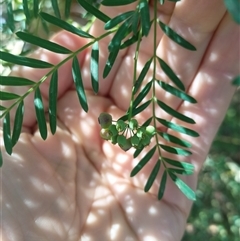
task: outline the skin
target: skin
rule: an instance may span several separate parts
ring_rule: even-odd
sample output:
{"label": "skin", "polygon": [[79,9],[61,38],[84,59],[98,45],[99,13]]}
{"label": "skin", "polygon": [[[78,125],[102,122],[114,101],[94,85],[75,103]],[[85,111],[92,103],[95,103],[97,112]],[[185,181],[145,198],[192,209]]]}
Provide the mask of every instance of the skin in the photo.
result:
{"label": "skin", "polygon": [[[148,164],[134,177],[130,179],[130,172],[140,158],[133,160],[131,150],[126,153],[119,148],[100,138],[100,128],[97,119],[101,112],[112,113],[114,120],[121,116],[128,107],[131,95],[133,57],[135,46],[120,52],[115,65],[107,78],[100,80],[100,91],[98,96],[92,93],[89,72],[89,57],[92,49],[87,49],[78,56],[88,97],[89,111],[87,115],[81,108],[72,83],[71,62],[67,62],[59,71],[58,127],[55,136],[49,134],[46,142],[41,139],[36,123],[32,95],[25,100],[25,114],[22,133],[19,142],[14,148],[12,156],[8,156],[2,148],[4,163],[1,170],[2,194],[2,236],[4,241],[50,241],[54,240],[71,241],[89,240],[140,241],[174,241],[181,240],[192,203],[178,189],[169,178],[163,199],[159,202],[156,197],[161,178],[162,170],[148,193],[144,193],[143,188],[158,157],[156,153]],[[222,1],[216,0],[189,1],[184,0],[176,5],[170,1],[158,8],[159,18],[176,30],[198,49],[194,52],[186,50],[172,42],[158,29],[158,40],[157,54],[173,68],[183,82],[188,93],[198,100],[196,105],[185,103],[157,88],[157,97],[172,107],[194,119],[197,123],[193,126],[172,118],[173,122],[192,128],[201,135],[197,138],[177,134],[192,143],[192,156],[179,159],[192,163],[195,168],[194,175],[182,178],[191,188],[196,189],[198,175],[218,128],[222,121],[235,90],[230,81],[239,73],[239,48],[235,47],[239,36],[239,28],[227,13]],[[52,41],[74,50],[84,46],[88,41],[63,31],[52,37]],[[144,39],[140,52],[138,74],[146,61],[152,56],[153,47],[153,33],[151,30],[148,39]],[[24,77],[37,81],[48,71],[16,66],[11,75]],[[44,60],[55,64],[67,57],[44,50],[37,50],[30,57]],[[107,48],[109,37],[100,42],[100,77],[108,55]],[[110,16],[131,9],[134,5],[113,9],[105,8],[101,9]],[[47,109],[49,80],[41,86],[44,102]],[[95,36],[101,35],[103,24],[97,21],[90,32]],[[140,123],[151,115],[152,109],[150,108],[137,117]],[[156,108],[156,115],[171,121],[170,116]],[[158,66],[156,78],[169,82]],[[7,89],[20,94],[25,92],[25,88],[17,88]],[[147,78],[152,76],[152,67]]]}

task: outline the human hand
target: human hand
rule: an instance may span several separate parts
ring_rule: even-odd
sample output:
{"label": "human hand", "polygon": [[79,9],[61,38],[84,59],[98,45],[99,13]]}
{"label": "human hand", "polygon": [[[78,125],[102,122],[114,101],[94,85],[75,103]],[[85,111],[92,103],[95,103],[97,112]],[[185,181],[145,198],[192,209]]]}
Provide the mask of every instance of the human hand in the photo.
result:
{"label": "human hand", "polygon": [[[19,142],[14,148],[12,156],[4,155],[4,163],[2,169],[3,195],[3,240],[45,241],[112,240],[176,241],[181,239],[192,203],[168,180],[163,200],[159,201],[156,198],[160,177],[147,194],[142,189],[155,162],[151,162],[136,176],[130,179],[129,175],[138,160],[133,160],[130,152],[125,153],[119,148],[101,139],[99,135],[100,128],[97,119],[100,112],[110,112],[116,119],[124,114],[129,104],[131,93],[133,56],[135,48],[131,47],[121,52],[109,76],[105,79],[100,80],[100,95],[94,95],[91,91],[91,84],[89,72],[89,51],[80,54],[79,59],[85,86],[88,91],[89,113],[85,113],[80,107],[76,93],[72,85],[71,63],[67,62],[59,71],[58,127],[55,136],[49,136],[45,142],[40,137],[36,124],[32,97],[25,101],[25,115],[22,133]],[[167,3],[158,10],[162,20],[180,33],[197,48],[197,52],[190,52],[176,45],[159,31],[158,53],[175,71],[179,75],[190,95],[197,99],[198,103],[194,105],[183,104],[176,98],[168,96],[158,89],[158,96],[172,107],[193,118],[196,122],[194,128],[201,136],[195,139],[182,135],[184,139],[188,139],[193,145],[191,149],[193,155],[184,159],[195,165],[195,173],[183,180],[195,190],[198,174],[205,159],[215,134],[223,118],[234,91],[230,83],[238,70],[239,49],[233,47],[240,31],[227,13],[221,1],[204,1],[192,2],[184,0],[179,4]],[[54,41],[70,49],[75,50],[86,44],[86,40],[65,32],[61,32],[53,37]],[[14,68],[12,75],[23,77],[38,81],[44,74],[43,70],[34,70],[24,67]],[[152,53],[152,32],[143,42],[139,58],[139,65],[143,65]],[[65,57],[39,49],[32,57],[44,60],[56,64]],[[100,43],[100,76],[107,57],[107,38]],[[49,82],[44,82],[41,90],[47,108]],[[101,35],[102,23],[97,21],[91,31],[94,36]],[[139,116],[140,122],[147,118],[151,113],[147,110]],[[110,17],[117,13],[106,8],[106,12]],[[158,116],[169,119],[168,115],[159,111]],[[168,81],[159,69],[159,78]],[[11,90],[17,93],[20,89]],[[118,7],[119,12],[123,9]]]}

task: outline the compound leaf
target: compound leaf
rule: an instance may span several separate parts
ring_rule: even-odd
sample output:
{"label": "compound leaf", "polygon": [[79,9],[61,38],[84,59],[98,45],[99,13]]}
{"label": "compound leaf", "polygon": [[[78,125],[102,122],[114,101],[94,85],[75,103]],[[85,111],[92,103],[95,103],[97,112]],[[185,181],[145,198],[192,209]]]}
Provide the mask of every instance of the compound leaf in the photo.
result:
{"label": "compound leaf", "polygon": [[192,154],[190,151],[186,150],[181,148],[168,146],[166,145],[160,144],[161,148],[170,153],[178,155],[188,156]]}
{"label": "compound leaf", "polygon": [[178,177],[173,173],[171,172],[169,172],[169,175],[170,177],[174,182],[177,186],[187,198],[194,201],[195,199],[196,201],[196,196],[194,191],[184,182]]}
{"label": "compound leaf", "polygon": [[12,146],[14,146],[17,142],[19,138],[21,132],[23,120],[24,110],[24,104],[22,100],[19,104],[17,109],[16,112],[14,123],[12,137]]}
{"label": "compound leaf", "polygon": [[162,199],[165,189],[167,180],[167,172],[165,169],[161,180],[161,181],[158,193],[158,200]]}
{"label": "compound leaf", "polygon": [[131,172],[130,176],[132,177],[136,175],[146,164],[152,157],[155,152],[156,148],[156,146],[154,146],[139,162],[133,169]]}
{"label": "compound leaf", "polygon": [[47,127],[46,123],[44,107],[43,105],[41,93],[38,86],[35,92],[34,97],[34,103],[36,115],[37,120],[40,134],[43,140],[44,138],[44,141],[47,137]]}
{"label": "compound leaf", "polygon": [[86,96],[82,80],[81,72],[80,71],[79,62],[76,56],[73,58],[72,69],[72,74],[76,89],[80,103],[82,107],[85,112],[88,112],[88,105]]}
{"label": "compound leaf", "polygon": [[163,22],[159,21],[159,24],[162,30],[168,37],[181,46],[189,50],[194,51],[197,49],[190,43],[178,34],[175,31],[165,24]]}
{"label": "compound leaf", "polygon": [[57,70],[53,72],[50,82],[49,91],[49,120],[51,132],[53,135],[56,131],[57,123],[57,107],[58,89],[58,74]]}
{"label": "compound leaf", "polygon": [[158,160],[157,161],[157,162],[153,168],[151,173],[145,186],[144,190],[145,192],[149,191],[149,190],[151,187],[153,183],[156,178],[157,175],[159,171],[161,162]]}
{"label": "compound leaf", "polygon": [[93,36],[86,32],[81,30],[81,29],[75,27],[71,24],[68,23],[60,19],[46,13],[45,12],[41,12],[40,15],[44,20],[59,27],[68,31],[81,37],[86,38],[94,38]]}
{"label": "compound leaf", "polygon": [[181,133],[194,137],[198,137],[200,135],[195,131],[187,128],[173,123],[166,120],[160,118],[156,118],[160,123],[169,128]]}
{"label": "compound leaf", "polygon": [[177,76],[174,72],[168,65],[167,63],[160,58],[158,56],[158,60],[161,67],[164,72],[172,81],[177,87],[183,91],[185,91],[185,88],[182,82]]}
{"label": "compound leaf", "polygon": [[0,100],[5,100],[3,101],[8,100],[18,99],[20,96],[16,94],[2,91],[0,91]]}
{"label": "compound leaf", "polygon": [[10,116],[9,111],[5,116],[3,122],[3,136],[5,148],[8,154],[11,155],[12,151],[12,146],[11,133],[10,120]]}
{"label": "compound leaf", "polygon": [[68,49],[62,46],[47,40],[40,38],[24,32],[18,31],[16,34],[20,39],[24,41],[43,48],[56,53],[67,54],[71,53],[72,52]]}
{"label": "compound leaf", "polygon": [[28,79],[20,77],[10,76],[1,76],[0,81],[0,85],[9,86],[26,86],[35,84],[36,83]]}
{"label": "compound leaf", "polygon": [[179,145],[185,147],[189,147],[187,148],[191,147],[191,143],[190,143],[187,141],[176,137],[170,134],[162,132],[158,132],[159,135],[163,138],[169,142],[171,142]]}
{"label": "compound leaf", "polygon": [[0,51],[0,59],[1,59],[7,62],[14,63],[14,64],[26,66],[36,68],[48,68],[53,67],[53,65],[44,61],[39,60],[22,56],[17,56],[6,52]]}
{"label": "compound leaf", "polygon": [[108,6],[118,6],[127,5],[132,3],[138,0],[113,0],[115,1],[111,0],[104,0],[100,3],[103,5]]}
{"label": "compound leaf", "polygon": [[159,100],[157,100],[157,102],[160,108],[164,110],[166,112],[174,117],[175,117],[183,121],[191,124],[195,124],[195,121],[193,119],[186,116],[180,113],[169,106],[167,105],[163,102]]}
{"label": "compound leaf", "polygon": [[95,42],[92,46],[91,58],[90,63],[91,79],[92,87],[95,93],[98,93],[99,87],[99,49],[98,42]]}

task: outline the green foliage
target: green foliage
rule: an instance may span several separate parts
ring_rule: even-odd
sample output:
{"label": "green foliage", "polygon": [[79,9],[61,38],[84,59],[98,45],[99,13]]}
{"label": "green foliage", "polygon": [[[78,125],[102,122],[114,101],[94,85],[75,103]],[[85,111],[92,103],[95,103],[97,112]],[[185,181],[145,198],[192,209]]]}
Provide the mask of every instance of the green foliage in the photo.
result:
{"label": "green foliage", "polygon": [[[8,63],[26,66],[33,68],[49,68],[48,72],[37,81],[30,80],[15,76],[2,76],[0,84],[4,86],[26,86],[30,88],[22,96],[4,91],[0,91],[0,99],[3,103],[0,107],[3,124],[3,139],[7,154],[12,154],[12,149],[19,139],[24,115],[24,100],[29,94],[34,93],[34,103],[37,121],[41,137],[45,140],[48,136],[45,112],[40,89],[41,85],[47,78],[51,76],[49,88],[49,115],[50,129],[52,134],[56,133],[57,123],[58,70],[67,60],[72,60],[72,75],[79,101],[83,110],[88,113],[88,104],[77,54],[91,46],[90,72],[93,92],[98,93],[99,87],[99,41],[108,36],[112,35],[108,45],[109,55],[103,71],[103,78],[107,77],[112,69],[119,53],[123,49],[134,44],[135,50],[131,102],[125,115],[114,121],[109,113],[101,113],[98,120],[101,127],[100,136],[125,151],[134,148],[133,158],[138,157],[145,147],[150,146],[150,150],[144,155],[133,169],[129,176],[135,176],[150,162],[156,162],[143,189],[148,192],[163,167],[163,174],[159,185],[158,200],[163,197],[167,181],[170,178],[188,199],[195,200],[195,192],[180,179],[179,175],[190,175],[194,172],[192,164],[178,161],[178,155],[187,156],[191,155],[190,147],[191,143],[162,131],[157,131],[157,123],[178,132],[194,137],[199,137],[198,133],[192,129],[181,126],[156,116],[155,108],[160,108],[173,117],[177,118],[187,124],[196,124],[193,119],[177,111],[156,97],[156,86],[160,86],[163,90],[184,101],[194,104],[198,101],[186,93],[184,84],[178,77],[171,66],[157,55],[157,27],[160,27],[169,38],[187,50],[196,51],[195,47],[170,27],[158,19],[157,4],[164,4],[165,1],[153,0],[154,8],[153,16],[150,17],[148,0],[105,0],[100,3],[111,8],[135,3],[135,10],[124,12],[111,18],[98,9],[99,4],[95,1],[77,0],[77,3],[87,12],[84,16],[88,22],[93,23],[95,18],[105,23],[104,28],[106,32],[100,36],[93,36],[86,31],[74,26],[72,22],[67,19],[70,15],[71,1],[63,1],[51,0],[52,11],[46,8],[45,1],[37,0],[30,1],[22,0],[21,12],[24,16],[23,22],[25,26],[20,28],[16,27],[14,6],[11,1],[7,1],[7,26],[19,39],[33,47],[40,47],[56,53],[66,54],[65,59],[55,65],[50,63],[26,57],[22,54],[14,55],[5,50],[0,52],[0,59]],[[89,42],[84,46],[74,51],[68,49],[47,39],[50,28],[63,29],[84,38],[88,38]],[[154,38],[152,45],[152,56],[148,59],[138,77],[137,75],[138,55],[142,39],[147,37],[152,27]],[[150,106],[152,107],[152,116],[142,124],[138,123],[136,116]],[[156,73],[159,67],[172,82],[168,83],[156,79]],[[17,107],[13,128],[11,135],[10,114],[13,107]],[[152,63],[153,73],[149,82],[143,84]],[[40,31],[33,31],[31,23],[35,21],[39,22],[41,27]],[[162,153],[167,152],[175,155],[175,160],[168,159]],[[4,101],[11,100],[13,104],[5,107]],[[46,38],[41,36],[41,31],[45,33]],[[0,154],[0,167],[2,164],[2,158]],[[239,83],[239,77],[234,83]],[[89,18],[89,14],[94,17]]]}

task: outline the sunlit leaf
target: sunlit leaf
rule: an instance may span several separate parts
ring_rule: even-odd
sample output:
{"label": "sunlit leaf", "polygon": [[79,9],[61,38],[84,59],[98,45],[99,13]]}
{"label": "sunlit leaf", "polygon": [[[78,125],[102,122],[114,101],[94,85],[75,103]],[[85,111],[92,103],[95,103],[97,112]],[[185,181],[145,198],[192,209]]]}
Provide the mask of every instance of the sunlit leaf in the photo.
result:
{"label": "sunlit leaf", "polygon": [[106,78],[110,72],[113,66],[119,51],[119,50],[117,47],[116,49],[110,52],[105,66],[104,69],[103,74],[103,78]]}
{"label": "sunlit leaf", "polygon": [[82,7],[88,12],[92,14],[94,16],[100,20],[106,23],[107,22],[111,19],[111,18],[106,15],[96,8],[94,7],[86,1],[84,0],[77,0]]}
{"label": "sunlit leaf", "polygon": [[65,17],[68,18],[70,14],[72,0],[69,0],[65,1]]}
{"label": "sunlit leaf", "polygon": [[191,147],[191,143],[188,142],[188,141],[181,139],[178,138],[170,134],[161,132],[158,132],[159,135],[163,138],[168,141],[179,145],[185,147],[189,147],[187,148]]}
{"label": "sunlit leaf", "polygon": [[49,120],[51,132],[53,135],[56,131],[57,123],[57,107],[58,89],[58,74],[57,70],[53,72],[50,82],[49,91]]}
{"label": "sunlit leaf", "polygon": [[33,9],[34,17],[37,18],[38,17],[39,5],[39,0],[33,0]]}
{"label": "sunlit leaf", "polygon": [[26,42],[33,44],[56,53],[67,54],[71,53],[72,52],[68,49],[62,46],[52,42],[45,39],[40,38],[24,32],[17,32],[16,35],[21,39]]}
{"label": "sunlit leaf", "polygon": [[156,118],[160,123],[169,128],[181,133],[194,137],[198,137],[200,135],[195,131],[187,128],[173,123],[166,120],[160,118]]}
{"label": "sunlit leaf", "polygon": [[184,182],[178,177],[174,174],[170,172],[169,171],[169,175],[170,177],[177,186],[187,198],[194,201],[195,199],[196,201],[196,196],[194,191]]}
{"label": "sunlit leaf", "polygon": [[240,86],[240,75],[236,77],[235,77],[232,82],[233,85]]}
{"label": "sunlit leaf", "polygon": [[238,22],[236,23],[240,24],[240,1],[238,0],[224,0],[225,5],[227,9],[231,15],[235,22]]}
{"label": "sunlit leaf", "polygon": [[159,0],[160,4],[163,5],[165,1],[166,0]]}
{"label": "sunlit leaf", "polygon": [[156,146],[154,146],[139,162],[133,169],[131,172],[130,176],[132,177],[136,175],[147,163],[152,157],[155,152],[156,148]]}
{"label": "sunlit leaf", "polygon": [[162,81],[156,80],[159,85],[165,90],[170,93],[176,96],[185,101],[192,103],[197,103],[197,101],[192,97],[186,94],[185,92],[181,91],[178,89]]}
{"label": "sunlit leaf", "polygon": [[61,16],[58,4],[58,1],[56,0],[51,0],[53,11],[54,9],[54,13],[57,18],[61,19]]}
{"label": "sunlit leaf", "polygon": [[4,120],[3,121],[3,136],[5,148],[8,154],[11,155],[12,151],[12,146],[11,135],[10,118],[10,116],[9,111],[5,116]]}
{"label": "sunlit leaf", "polygon": [[151,26],[149,10],[149,5],[147,0],[140,0],[139,6],[141,19],[142,32],[144,36],[147,36],[150,30]]}
{"label": "sunlit leaf", "polygon": [[116,26],[120,23],[126,20],[133,15],[135,11],[127,11],[129,12],[125,12],[115,17],[110,20],[104,25],[104,29],[107,30],[108,30]]}
{"label": "sunlit leaf", "polygon": [[14,64],[26,66],[36,68],[49,68],[53,66],[53,65],[44,61],[39,60],[22,56],[17,56],[6,52],[0,51],[0,59],[1,59],[7,62],[14,63]]}
{"label": "sunlit leaf", "polygon": [[8,25],[12,32],[14,32],[15,29],[14,18],[13,10],[12,5],[12,1],[8,1],[7,6],[7,25]]}
{"label": "sunlit leaf", "polygon": [[181,148],[168,146],[166,145],[160,144],[161,148],[170,153],[178,155],[188,156],[192,154],[190,151],[186,150]]}
{"label": "sunlit leaf", "polygon": [[147,192],[148,192],[151,187],[153,183],[156,178],[157,175],[159,171],[161,162],[158,159],[154,167],[153,168],[151,173],[145,186],[144,191]]}
{"label": "sunlit leaf", "polygon": [[176,174],[185,175],[192,175],[194,173],[194,169],[183,169],[171,168],[166,169],[169,171],[167,172],[171,172]]}
{"label": "sunlit leaf", "polygon": [[44,20],[59,27],[68,31],[81,37],[86,38],[94,38],[93,36],[86,32],[81,30],[81,29],[75,27],[71,24],[67,23],[67,22],[57,18],[53,16],[43,12],[41,12],[40,15]]}
{"label": "sunlit leaf", "polygon": [[134,159],[135,158],[141,153],[144,148],[144,146],[143,146],[140,148],[136,149],[136,150],[133,155]]}
{"label": "sunlit leaf", "polygon": [[47,127],[46,123],[44,107],[43,105],[41,93],[38,86],[38,88],[35,90],[34,99],[34,103],[36,115],[37,120],[40,134],[43,140],[44,138],[44,141],[47,137]]}
{"label": "sunlit leaf", "polygon": [[11,100],[19,98],[20,96],[16,94],[2,91],[0,91],[0,100]]}
{"label": "sunlit leaf", "polygon": [[190,43],[178,34],[175,31],[165,24],[163,22],[159,21],[159,24],[162,30],[168,37],[181,46],[189,50],[194,51],[197,49]]}
{"label": "sunlit leaf", "polygon": [[72,69],[72,74],[76,89],[80,103],[84,111],[87,112],[88,110],[88,105],[86,96],[83,84],[80,68],[79,62],[76,56],[73,58]]}
{"label": "sunlit leaf", "polygon": [[168,66],[166,62],[165,62],[160,58],[158,56],[158,60],[161,67],[164,72],[177,87],[183,91],[185,91],[185,88],[182,82],[177,76],[172,69]]}
{"label": "sunlit leaf", "polygon": [[18,107],[16,111],[14,123],[12,137],[12,146],[14,146],[17,142],[19,138],[21,132],[23,120],[24,112],[24,105],[23,101],[21,101],[18,106]]}
{"label": "sunlit leaf", "polygon": [[140,102],[144,99],[149,92],[152,86],[152,81],[150,81],[140,92],[136,98],[135,100],[134,98],[133,104],[133,108],[136,108]]}
{"label": "sunlit leaf", "polygon": [[130,4],[138,0],[104,0],[100,3],[103,5],[108,6],[120,6]]}
{"label": "sunlit leaf", "polygon": [[169,114],[176,118],[188,123],[193,124],[195,124],[195,121],[193,119],[186,116],[180,113],[169,106],[167,105],[163,102],[159,100],[157,100],[157,102],[160,108],[167,112]]}
{"label": "sunlit leaf", "polygon": [[99,49],[98,42],[95,42],[92,46],[91,58],[90,63],[91,79],[92,87],[95,93],[98,93],[99,85]]}
{"label": "sunlit leaf", "polygon": [[145,78],[148,71],[150,67],[152,60],[152,58],[148,60],[144,66],[139,76],[134,85],[134,94],[136,94],[142,83],[144,79]]}
{"label": "sunlit leaf", "polygon": [[135,35],[131,37],[125,41],[120,45],[120,49],[122,49],[126,48],[130,46],[138,41],[138,37],[139,33],[138,31],[137,35]]}
{"label": "sunlit leaf", "polygon": [[185,162],[181,162],[179,161],[166,158],[163,158],[163,161],[167,162],[169,164],[178,168],[184,169],[185,170],[194,171],[194,166],[190,163]]}
{"label": "sunlit leaf", "polygon": [[132,117],[140,113],[149,106],[149,105],[152,101],[153,100],[148,100],[148,101],[138,107],[133,109],[132,113]]}
{"label": "sunlit leaf", "polygon": [[35,84],[36,83],[28,79],[20,77],[10,76],[1,76],[0,79],[0,85],[9,86],[26,86]]}
{"label": "sunlit leaf", "polygon": [[162,198],[164,194],[165,189],[167,180],[167,172],[165,169],[161,180],[161,181],[158,193],[158,200],[162,199]]}

